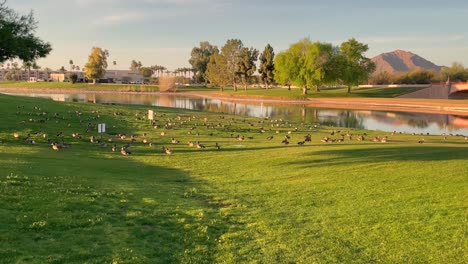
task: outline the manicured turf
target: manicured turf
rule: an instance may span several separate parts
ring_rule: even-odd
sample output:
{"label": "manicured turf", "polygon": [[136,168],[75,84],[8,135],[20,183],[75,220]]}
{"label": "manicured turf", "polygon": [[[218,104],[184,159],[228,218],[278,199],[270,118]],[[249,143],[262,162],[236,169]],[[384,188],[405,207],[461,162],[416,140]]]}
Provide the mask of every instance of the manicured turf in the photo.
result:
{"label": "manicured turf", "polygon": [[146,85],[124,84],[96,84],[96,85],[85,83],[77,83],[73,84],[69,82],[0,82],[0,88],[21,88],[40,89],[44,88],[51,89],[80,89],[92,91],[95,90],[113,90],[121,92],[148,92],[159,91],[158,86],[154,85]]}
{"label": "manicured turf", "polygon": [[391,98],[416,91],[422,88],[406,87],[402,87],[400,88],[353,88],[351,93],[347,93],[347,88],[322,88],[319,93],[312,89],[309,89],[308,94],[304,95],[302,94],[302,90],[298,89],[293,89],[289,90],[284,88],[274,88],[270,89],[250,88],[246,91],[240,87],[236,93],[231,89],[233,88],[225,89],[224,93],[228,94],[239,95],[268,96],[299,99],[308,98],[335,98],[339,97],[352,98],[364,98],[368,97],[375,98]]}
{"label": "manicured turf", "polygon": [[[303,95],[301,89],[294,89],[288,90],[284,88],[260,89],[262,88],[248,88],[246,92],[243,87],[239,87],[236,93],[232,87],[227,87],[222,94],[229,95],[240,95],[263,96],[279,97],[296,99],[313,98],[334,98],[338,97],[353,98],[367,97],[378,98],[391,98],[422,89],[413,87],[391,88],[353,88],[352,93],[347,93],[347,88],[323,88],[320,92],[316,92],[312,89],[309,90],[307,95]],[[67,82],[0,82],[0,88],[22,88],[39,89],[43,88],[52,89],[81,89],[89,91],[98,90],[113,90],[121,92],[131,91],[134,92],[152,92],[159,91],[158,86],[152,85],[104,84],[99,84],[95,85],[84,83],[78,83],[74,84]],[[207,92],[220,93],[219,88],[213,87],[197,87],[187,86],[177,88],[177,92]]]}
{"label": "manicured turf", "polygon": [[[344,142],[324,143],[320,141],[323,137],[338,138],[348,130],[277,120],[249,118],[155,107],[157,129],[145,117],[149,107],[63,103],[42,99],[0,95],[0,251],[0,259],[6,263],[236,263],[244,262],[273,263],[465,263],[468,172],[468,141],[459,136],[419,135],[392,134],[379,131],[349,130],[353,140],[345,136]],[[126,157],[110,150],[114,143],[120,147],[129,143],[132,154]],[[107,123],[107,133],[101,137],[96,130],[97,123]],[[53,151],[47,139],[66,145],[58,151]],[[310,132],[313,140],[300,147],[296,144]],[[199,149],[187,145],[188,141],[199,141],[207,147]],[[388,135],[388,143],[373,142],[372,137]],[[173,155],[162,154],[161,146],[172,148]],[[285,135],[291,136],[290,145],[281,145]],[[365,141],[356,141],[357,134],[365,134]],[[90,143],[92,134],[102,142]],[[114,135],[126,133],[127,137],[121,140]],[[26,138],[28,133],[36,144],[32,145]],[[71,137],[73,132],[81,134],[81,139]],[[155,144],[151,147],[143,142],[143,138]],[[171,144],[171,138],[179,140],[181,144]],[[220,144],[221,150],[214,149],[215,141]],[[130,135],[139,135],[131,144]],[[416,143],[424,137],[425,144]],[[259,133],[262,126],[266,133]]]}

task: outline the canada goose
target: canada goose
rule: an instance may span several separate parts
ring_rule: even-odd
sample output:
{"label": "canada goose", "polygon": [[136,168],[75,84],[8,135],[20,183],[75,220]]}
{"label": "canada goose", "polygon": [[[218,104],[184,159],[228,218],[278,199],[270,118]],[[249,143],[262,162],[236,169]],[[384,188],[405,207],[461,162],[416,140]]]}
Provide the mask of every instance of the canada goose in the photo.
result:
{"label": "canada goose", "polygon": [[168,148],[165,149],[165,154],[167,155],[171,155],[172,153],[172,151]]}
{"label": "canada goose", "polygon": [[384,136],[381,140],[382,143],[386,143],[388,138],[386,137],[388,136]]}
{"label": "canada goose", "polygon": [[332,137],[335,133],[335,131],[332,131],[330,134]]}
{"label": "canada goose", "polygon": [[117,151],[117,146],[115,143],[112,148],[112,151],[115,152]]}
{"label": "canada goose", "polygon": [[328,143],[326,142],[330,142],[330,138],[326,137],[325,137],[321,139],[321,142]]}
{"label": "canada goose", "polygon": [[174,144],[179,144],[179,141],[174,138],[171,138],[171,143]]}
{"label": "canada goose", "polygon": [[122,147],[121,150],[121,154],[127,156],[125,155],[129,155],[132,153],[130,152],[124,147]]}
{"label": "canada goose", "polygon": [[53,142],[52,145],[52,149],[56,151],[58,151],[60,148],[59,144],[58,146],[56,142]]}
{"label": "canada goose", "polygon": [[20,137],[19,133],[14,132],[16,133],[13,134],[14,138],[19,138]]}
{"label": "canada goose", "polygon": [[288,145],[289,143],[289,141],[286,137],[281,143],[285,145]]}
{"label": "canada goose", "polygon": [[165,136],[166,133],[164,131],[160,133],[161,136]]}
{"label": "canada goose", "polygon": [[267,136],[267,140],[272,140],[273,138],[273,136],[269,136],[268,138]]}
{"label": "canada goose", "polygon": [[93,143],[98,143],[98,142],[94,136],[91,136],[90,138],[90,142]]}
{"label": "canada goose", "polygon": [[381,139],[377,136],[373,138],[374,143],[375,142],[379,142],[380,140]]}
{"label": "canada goose", "polygon": [[190,141],[189,140],[188,145],[189,147],[193,147],[194,145],[194,143]]}
{"label": "canada goose", "polygon": [[358,135],[357,140],[360,141],[364,141],[365,140],[364,136],[360,135]]}
{"label": "canada goose", "polygon": [[206,147],[204,145],[198,142],[197,141],[196,147],[199,149],[203,149]]}
{"label": "canada goose", "polygon": [[143,139],[143,143],[146,144],[148,143],[148,140],[147,139]]}
{"label": "canada goose", "polygon": [[305,138],[304,142],[311,142],[311,135],[309,134],[303,137]]}
{"label": "canada goose", "polygon": [[216,141],[215,146],[216,151],[217,150],[220,150],[220,146]]}
{"label": "canada goose", "polygon": [[424,141],[426,140],[422,139],[417,142],[420,144],[422,144],[426,142]]}
{"label": "canada goose", "polygon": [[305,141],[299,141],[297,144],[301,146],[303,146],[305,143]]}

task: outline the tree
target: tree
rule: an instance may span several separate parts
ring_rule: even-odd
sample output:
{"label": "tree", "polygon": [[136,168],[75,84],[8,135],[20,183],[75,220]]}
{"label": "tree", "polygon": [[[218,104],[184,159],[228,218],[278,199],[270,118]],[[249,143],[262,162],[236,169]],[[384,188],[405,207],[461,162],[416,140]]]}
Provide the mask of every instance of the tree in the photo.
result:
{"label": "tree", "polygon": [[64,66],[60,66],[62,67],[58,69],[59,72],[63,74],[67,71],[66,70]]}
{"label": "tree", "polygon": [[48,55],[52,49],[50,44],[43,41],[34,35],[37,28],[37,23],[34,19],[32,11],[27,15],[21,15],[9,8],[5,6],[5,1],[1,1],[0,6],[0,63],[8,60],[18,58],[24,61],[31,62]]}
{"label": "tree", "polygon": [[274,80],[274,76],[275,64],[274,65],[275,54],[272,47],[268,43],[264,50],[260,56],[260,64],[258,72],[260,73],[260,77],[262,82],[266,85],[266,89],[268,89],[270,84],[272,84]]}
{"label": "tree", "polygon": [[370,74],[375,71],[376,66],[370,59],[364,56],[364,53],[368,51],[368,45],[359,42],[353,38],[352,38],[347,41],[342,43],[340,47],[341,55],[343,58],[343,71],[341,77],[341,79],[348,88],[348,93],[351,93],[351,87],[356,86],[368,79]]}
{"label": "tree", "polygon": [[213,54],[210,58],[210,60],[207,66],[206,74],[206,78],[209,82],[210,86],[219,86],[221,91],[224,91],[224,87],[229,83],[231,83],[231,79],[233,76],[228,70],[228,65],[226,59],[226,57],[221,54]]}
{"label": "tree", "polygon": [[192,66],[194,73],[194,79],[198,82],[202,82],[200,83],[206,82],[206,74],[207,66],[210,60],[210,57],[215,54],[217,54],[220,52],[216,46],[212,45],[207,41],[202,41],[204,42],[200,42],[200,47],[194,47],[191,52],[191,57],[189,60],[189,62]]}
{"label": "tree", "polygon": [[229,39],[226,43],[221,49],[221,55],[225,57],[226,67],[225,69],[230,76],[229,79],[232,84],[235,92],[237,88],[236,82],[238,74],[239,76],[238,68],[241,58],[241,52],[243,48],[243,44],[241,40],[237,39]]}
{"label": "tree", "polygon": [[295,59],[292,53],[288,50],[289,51],[280,52],[275,58],[274,63],[275,67],[274,74],[274,80],[278,83],[282,85],[287,85],[289,91],[291,88],[292,80],[297,73],[298,69],[296,62],[295,64]]}
{"label": "tree", "polygon": [[450,76],[450,81],[453,82],[460,82],[467,81],[468,79],[468,69],[465,69],[463,65],[459,63],[455,62],[453,63],[452,63],[451,67],[445,67],[441,69],[442,80],[440,81],[446,81]]}
{"label": "tree", "polygon": [[139,71],[141,69],[142,65],[141,61],[138,61],[138,62],[134,60],[132,60],[130,68],[130,70],[135,71]]}
{"label": "tree", "polygon": [[[320,86],[326,83],[333,82],[336,75],[333,71],[333,67],[331,67],[333,60],[333,58],[336,54],[336,49],[329,43],[313,42],[308,48],[302,58],[302,66],[299,72],[299,77],[305,80],[306,86],[315,86],[316,92],[320,92]],[[302,93],[307,94],[307,89],[304,89]]]}
{"label": "tree", "polygon": [[95,84],[97,79],[104,77],[106,71],[107,65],[108,67],[107,60],[108,54],[107,50],[102,50],[101,48],[97,47],[93,47],[91,53],[88,58],[88,62],[85,65],[85,78],[93,80],[93,84]]}
{"label": "tree", "polygon": [[258,56],[258,50],[257,50],[253,48],[249,48],[243,47],[239,55],[239,61],[237,67],[237,73],[241,75],[244,83],[245,90],[247,90],[247,87],[250,77],[254,74],[256,70],[256,66],[255,64],[257,60]]}
{"label": "tree", "polygon": [[149,78],[153,75],[154,71],[150,68],[152,67],[141,67],[139,70],[140,74],[143,75],[144,78]]}
{"label": "tree", "polygon": [[30,79],[30,72],[33,65],[33,62],[28,61],[24,61],[22,67],[22,68],[26,70],[28,74],[28,82]]}

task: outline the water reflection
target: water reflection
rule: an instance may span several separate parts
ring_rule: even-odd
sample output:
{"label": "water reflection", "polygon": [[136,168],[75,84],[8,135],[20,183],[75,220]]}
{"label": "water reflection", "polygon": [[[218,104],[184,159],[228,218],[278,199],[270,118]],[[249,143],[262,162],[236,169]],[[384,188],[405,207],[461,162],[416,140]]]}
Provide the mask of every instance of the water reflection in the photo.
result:
{"label": "water reflection", "polygon": [[208,111],[267,118],[291,120],[296,122],[319,123],[323,125],[341,127],[413,133],[424,133],[439,134],[448,133],[468,135],[468,116],[440,114],[430,114],[424,113],[379,111],[314,108],[307,105],[277,105],[270,103],[244,103],[223,101],[216,99],[200,98],[171,95],[114,94],[22,94],[27,96],[49,98],[58,101],[66,101],[96,103],[114,103],[147,105],[179,108]]}

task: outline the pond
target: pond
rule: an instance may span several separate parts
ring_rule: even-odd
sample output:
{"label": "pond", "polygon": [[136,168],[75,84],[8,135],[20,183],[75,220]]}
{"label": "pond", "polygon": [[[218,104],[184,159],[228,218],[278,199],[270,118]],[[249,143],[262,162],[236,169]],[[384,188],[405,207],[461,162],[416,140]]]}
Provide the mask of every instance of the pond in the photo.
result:
{"label": "pond", "polygon": [[120,94],[99,93],[73,94],[47,94],[29,93],[20,95],[35,97],[48,98],[58,101],[116,104],[133,104],[190,109],[266,118],[279,119],[309,123],[319,123],[323,125],[340,127],[387,131],[393,131],[407,133],[453,134],[468,135],[468,116],[462,115],[435,114],[391,111],[358,110],[315,108],[311,105],[301,105],[297,104],[281,105],[270,102],[229,102],[217,99],[213,99],[175,95]]}

